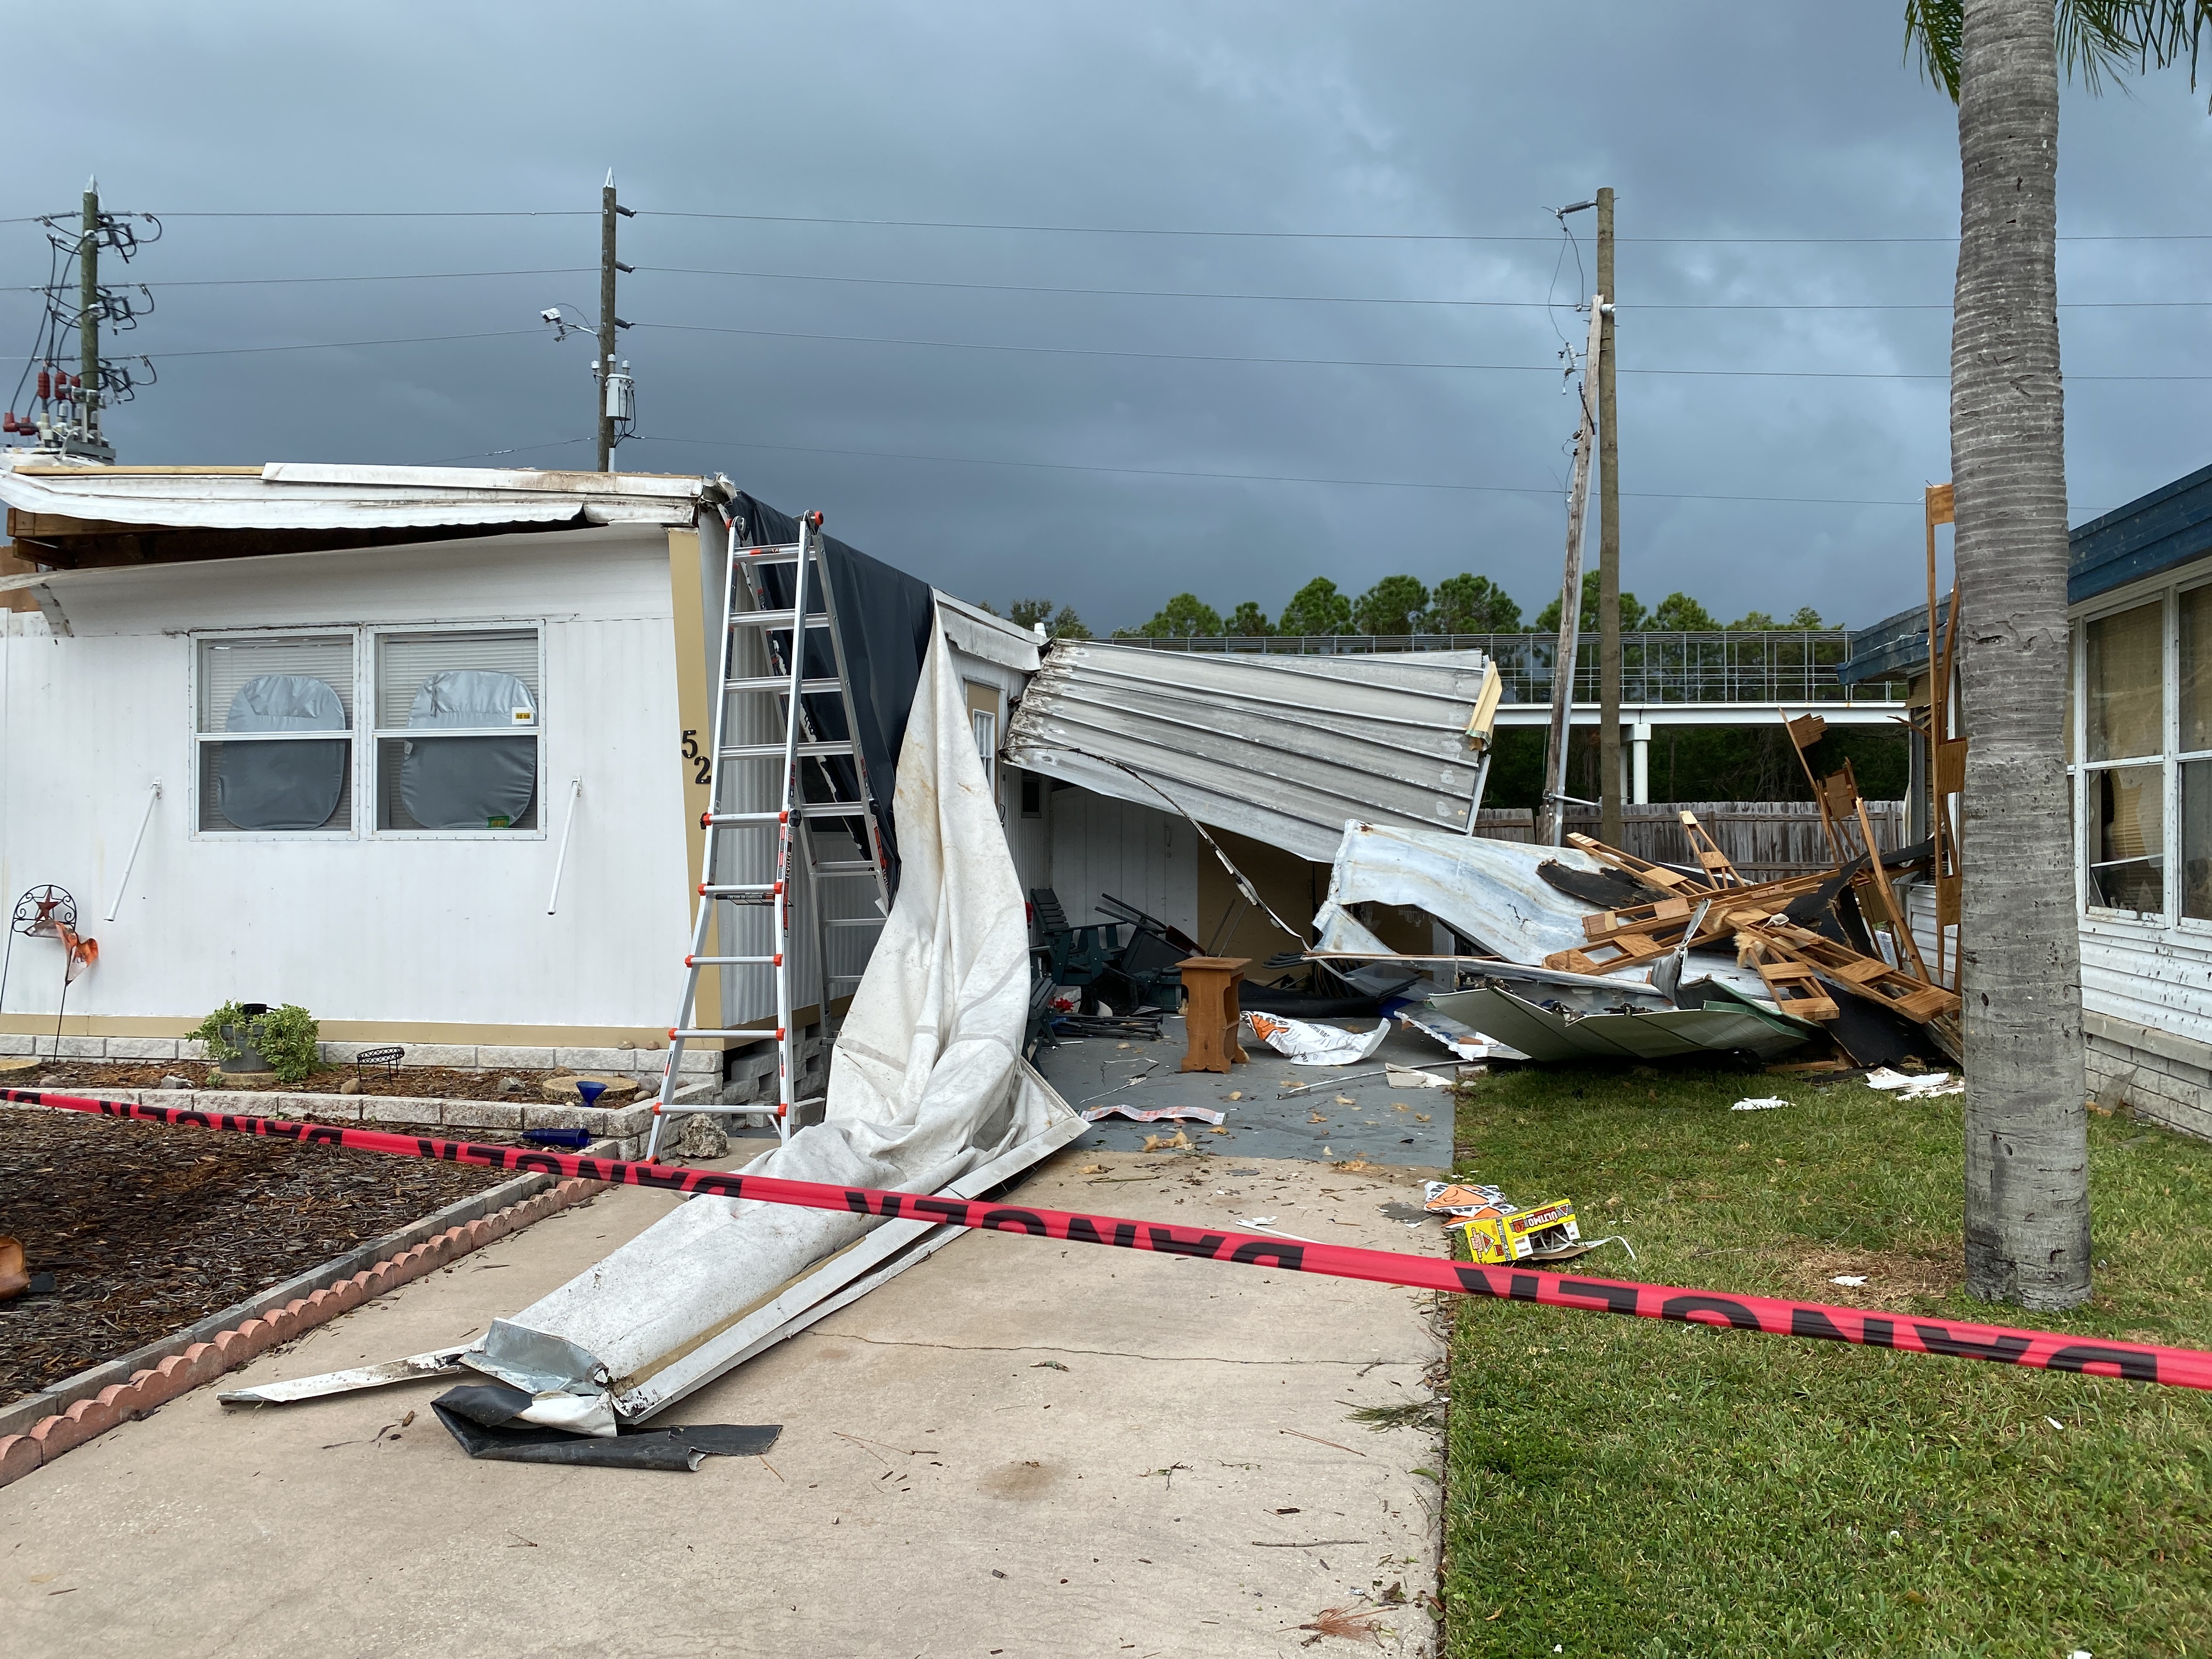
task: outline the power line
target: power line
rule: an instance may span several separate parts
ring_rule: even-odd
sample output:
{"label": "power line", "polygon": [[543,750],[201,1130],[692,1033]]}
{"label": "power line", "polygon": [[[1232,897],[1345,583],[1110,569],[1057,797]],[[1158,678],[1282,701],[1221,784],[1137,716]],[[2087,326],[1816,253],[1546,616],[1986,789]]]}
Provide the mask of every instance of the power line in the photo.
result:
{"label": "power line", "polygon": [[[1559,374],[1558,364],[1516,364],[1291,357],[1142,351],[1134,349],[1011,344],[741,328],[726,326],[639,322],[637,329],[822,342],[862,343],[1010,354],[1261,365],[1342,367],[1442,371]],[[1644,368],[1622,367],[1620,374],[1651,376],[1902,380],[1948,380],[1948,371],[1933,372]],[[2195,381],[2212,380],[2212,374],[2069,374],[2070,381]]]}
{"label": "power line", "polygon": [[[581,274],[595,270],[597,267],[563,267],[500,270],[459,271],[210,279],[168,279],[133,285],[157,289],[418,281]],[[19,291],[33,292],[40,290],[27,286]]]}
{"label": "power line", "polygon": [[[1143,351],[1132,349],[1009,344],[738,328],[725,326],[638,322],[636,329],[817,342],[860,343],[1010,354],[1249,365],[1372,368],[1425,371],[1559,374],[1558,365],[1316,358]],[[261,354],[541,336],[538,329],[520,329],[439,335],[176,350],[142,354],[156,360]],[[1619,373],[1657,377],[1917,380],[1946,380],[1948,372],[1646,368],[1623,366]],[[2068,373],[2072,382],[2197,382],[2212,380],[2212,374],[2120,374]],[[3,360],[30,362],[35,357]]]}
{"label": "power line", "polygon": [[296,219],[479,218],[597,216],[596,210],[276,210],[193,211],[161,214],[154,216],[163,218],[223,219]]}
{"label": "power line", "polygon": [[[771,271],[642,265],[637,269],[647,272],[857,285],[1086,296],[1163,298],[1247,301],[1535,309],[1559,309],[1555,301],[1376,296],[1150,289],[981,283]],[[1805,311],[1905,310],[1949,312],[1949,302],[1642,302],[1629,308],[1637,311],[1720,311],[1723,310]],[[2180,300],[2158,301],[2062,302],[2061,308],[2166,308],[2212,306],[2212,301]]]}
{"label": "power line", "polygon": [[[1417,481],[1206,471],[963,457],[727,441],[641,436],[636,441],[699,447],[747,449],[854,458],[882,459],[939,464],[1200,480],[1316,484],[1334,486],[1530,495],[1555,498],[1563,492],[1556,486],[1505,486]],[[1917,499],[1809,498],[1634,491],[1622,493],[1640,499],[1790,504],[1811,504],[1916,507],[1924,505]]]}
{"label": "power line", "polygon": [[[1333,231],[1050,224],[638,210],[640,216],[685,220],[1042,234],[1273,240],[1552,244],[1547,234]],[[595,216],[592,210],[199,210],[162,213],[161,218],[229,219],[454,219]],[[1620,241],[1651,245],[1723,246],[1825,246],[1956,245],[1957,236],[1753,237],[1690,235],[1624,238]],[[2212,233],[2119,233],[2061,235],[2059,242],[2188,242],[2212,240]],[[38,222],[50,216],[26,216],[0,223]]]}
{"label": "power line", "polygon": [[143,355],[163,361],[179,358],[259,354],[377,346],[451,342],[525,336],[540,337],[542,330],[525,329],[423,337],[410,337],[227,348],[175,350]]}
{"label": "power line", "polygon": [[[1158,237],[1192,236],[1230,239],[1540,243],[1549,246],[1554,240],[1550,235],[1396,232],[1346,232],[1066,225],[978,222],[955,222],[641,210],[639,216],[695,220],[867,227]],[[1757,237],[1678,236],[1622,238],[1620,241],[1649,244],[1716,246],[1957,245],[1957,236],[1861,237]],[[2058,241],[2212,241],[2212,234],[2156,233],[2059,236]]]}
{"label": "power line", "polygon": [[[1094,297],[1135,297],[1206,301],[1542,310],[1562,308],[1560,301],[1413,296],[1381,296],[1109,288],[862,276],[836,274],[640,265],[641,272],[848,285]],[[597,267],[556,267],[486,270],[157,280],[140,286],[155,289],[288,285],[495,278],[592,273]],[[1886,311],[1950,312],[1950,302],[1680,301],[1638,303],[1635,311]],[[2160,309],[2212,307],[2212,299],[2123,301],[2061,301],[2059,309]],[[8,291],[43,292],[35,284]]]}

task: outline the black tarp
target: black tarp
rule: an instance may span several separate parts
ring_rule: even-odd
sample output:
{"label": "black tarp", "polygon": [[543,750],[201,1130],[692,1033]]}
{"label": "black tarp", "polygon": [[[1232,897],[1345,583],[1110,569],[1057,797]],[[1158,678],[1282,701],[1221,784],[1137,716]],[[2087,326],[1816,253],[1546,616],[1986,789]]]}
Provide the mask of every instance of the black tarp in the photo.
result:
{"label": "black tarp", "polygon": [[[934,592],[927,584],[826,535],[823,550],[838,638],[850,687],[858,731],[848,732],[844,709],[836,696],[805,698],[807,712],[823,739],[854,739],[881,836],[890,891],[896,895],[899,868],[892,805],[896,763],[934,621]],[[740,491],[729,504],[739,546],[786,545],[799,540],[798,520]],[[836,678],[837,663],[822,629],[810,630],[804,672],[808,678]],[[780,606],[790,603],[792,568],[785,565],[763,571],[769,597]],[[858,795],[857,780],[848,762],[831,762],[842,798]],[[809,799],[830,799],[815,774],[809,775]],[[776,635],[776,648],[787,653],[788,635]]]}
{"label": "black tarp", "polygon": [[520,1414],[532,1404],[532,1395],[507,1384],[492,1383],[459,1386],[433,1400],[431,1408],[470,1457],[474,1459],[681,1472],[694,1471],[707,1455],[759,1455],[771,1448],[780,1435],[781,1425],[671,1425],[648,1429],[622,1425],[615,1437],[597,1437],[522,1421]]}

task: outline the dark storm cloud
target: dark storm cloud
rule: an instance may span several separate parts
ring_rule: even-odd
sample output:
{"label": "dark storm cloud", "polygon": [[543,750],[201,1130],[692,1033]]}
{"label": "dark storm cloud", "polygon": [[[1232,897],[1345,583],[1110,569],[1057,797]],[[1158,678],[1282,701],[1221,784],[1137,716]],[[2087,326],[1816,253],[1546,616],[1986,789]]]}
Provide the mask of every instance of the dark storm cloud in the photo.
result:
{"label": "dark storm cloud", "polygon": [[[176,214],[130,273],[145,281],[588,268],[598,252],[593,218],[255,219],[181,217],[191,210],[592,208],[607,165],[641,216],[622,230],[643,434],[621,459],[651,471],[720,470],[787,509],[818,505],[850,539],[974,599],[1049,592],[1102,628],[1137,621],[1175,590],[1274,608],[1316,572],[1357,589],[1387,571],[1490,573],[1534,611],[1556,586],[1571,405],[1549,371],[1586,285],[1546,208],[1619,190],[1624,580],[1648,601],[1682,587],[1726,615],[1798,606],[1864,622],[1914,597],[1917,514],[1903,502],[1948,471],[1942,380],[1735,378],[1647,372],[1723,368],[1941,375],[1948,355],[1945,311],[1740,307],[1945,304],[1953,258],[1946,242],[1796,243],[1698,239],[1946,237],[1956,226],[1953,111],[1900,61],[1897,7],[1187,5],[1029,8],[931,4],[378,9],[105,7],[92,33],[72,13],[15,17],[19,133],[0,216],[67,208],[94,170],[108,205]],[[589,462],[587,346],[520,337],[161,359],[161,383],[112,422],[127,459]],[[153,353],[531,329],[543,305],[595,306],[595,276],[576,274],[160,289],[161,309],[126,345]],[[2094,374],[2206,372],[2209,309],[2068,312],[2071,491],[2078,520],[2205,461],[2212,384],[2094,381]],[[2065,107],[2063,232],[2200,231],[2212,125],[2179,76]],[[2066,301],[2212,299],[2211,243],[2068,243]],[[1528,237],[1524,242],[1053,234],[696,219],[676,213]],[[1558,309],[1009,292],[935,283],[1254,295],[1561,301]],[[0,227],[7,283],[41,280],[46,257],[33,227]],[[1168,477],[1176,472],[1501,486],[1532,493]],[[9,295],[0,320],[28,349],[30,301]],[[1676,499],[1727,495],[1827,498],[1823,505]]]}

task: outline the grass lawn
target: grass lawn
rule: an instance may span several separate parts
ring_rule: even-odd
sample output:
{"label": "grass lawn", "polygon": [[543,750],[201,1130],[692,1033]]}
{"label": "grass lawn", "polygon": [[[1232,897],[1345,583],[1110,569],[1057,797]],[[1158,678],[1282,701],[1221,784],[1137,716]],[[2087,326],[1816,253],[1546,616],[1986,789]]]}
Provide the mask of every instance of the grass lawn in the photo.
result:
{"label": "grass lawn", "polygon": [[[1453,1341],[1444,1572],[1448,1655],[1767,1656],[1771,1655],[2179,1656],[2212,1654],[2212,1395],[1911,1353],[1469,1298],[1460,1304]],[[1625,1233],[1638,1260],[1609,1246],[1577,1264],[1589,1274],[2212,1347],[2212,1147],[2118,1117],[2090,1120],[2096,1296],[2072,1315],[2032,1316],[1969,1300],[1960,1291],[1961,1101],[1899,1104],[1853,1081],[1826,1086],[1758,1073],[1530,1069],[1493,1076],[1460,1097],[1457,1170],[1525,1202],[1571,1197],[1585,1237]],[[1735,1114],[1733,1101],[1780,1094],[1784,1109]],[[1858,1290],[1829,1283],[1838,1273],[1868,1276]]]}

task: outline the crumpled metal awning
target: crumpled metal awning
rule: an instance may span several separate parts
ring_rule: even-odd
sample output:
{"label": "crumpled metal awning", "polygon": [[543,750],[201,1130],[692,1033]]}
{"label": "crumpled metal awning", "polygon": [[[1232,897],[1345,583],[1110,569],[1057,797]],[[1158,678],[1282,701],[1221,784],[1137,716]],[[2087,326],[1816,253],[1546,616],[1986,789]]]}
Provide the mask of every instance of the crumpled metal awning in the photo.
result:
{"label": "crumpled metal awning", "polygon": [[0,503],[17,512],[92,522],[185,529],[292,530],[396,529],[495,524],[644,523],[689,526],[702,502],[717,497],[722,485],[697,477],[481,469],[362,466],[274,463],[258,468],[188,469],[101,467],[15,458],[13,465],[0,465]]}
{"label": "crumpled metal awning", "polygon": [[1446,661],[1413,654],[1315,656],[1169,653],[1096,642],[1061,641],[1050,645],[1010,725],[1005,750],[1011,763],[1136,804],[1180,810],[1203,823],[1258,839],[1317,862],[1332,859],[1351,818],[1401,827],[1464,830],[1479,800],[1498,687],[1496,668],[1474,653],[1453,653]]}

